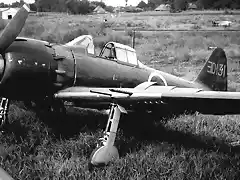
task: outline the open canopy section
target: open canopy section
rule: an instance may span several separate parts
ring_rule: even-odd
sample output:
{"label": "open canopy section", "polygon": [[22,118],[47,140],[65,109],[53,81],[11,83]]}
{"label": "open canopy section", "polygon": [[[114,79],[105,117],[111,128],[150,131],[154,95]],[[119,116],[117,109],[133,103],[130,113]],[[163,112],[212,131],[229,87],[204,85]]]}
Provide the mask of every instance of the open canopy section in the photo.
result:
{"label": "open canopy section", "polygon": [[99,56],[104,58],[111,59],[118,61],[121,63],[125,63],[135,65],[136,65],[137,67],[138,63],[136,52],[132,47],[115,42],[107,42],[101,51]]}
{"label": "open canopy section", "polygon": [[68,46],[79,46],[83,47],[84,46],[87,50],[87,52],[91,54],[95,54],[95,49],[93,41],[93,37],[90,35],[84,35],[80,36],[74,39],[66,44]]}

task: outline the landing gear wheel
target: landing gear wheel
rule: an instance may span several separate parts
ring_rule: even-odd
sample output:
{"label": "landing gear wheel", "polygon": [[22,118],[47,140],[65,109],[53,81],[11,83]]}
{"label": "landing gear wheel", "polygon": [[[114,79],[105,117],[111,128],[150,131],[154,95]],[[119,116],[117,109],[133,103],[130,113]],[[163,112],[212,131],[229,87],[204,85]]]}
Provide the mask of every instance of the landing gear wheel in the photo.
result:
{"label": "landing gear wheel", "polygon": [[119,154],[117,148],[115,146],[109,145],[105,145],[107,146],[101,146],[96,148],[92,153],[90,157],[90,167],[91,165],[96,166],[103,166],[107,165],[110,161],[113,161],[119,158]]}
{"label": "landing gear wheel", "polygon": [[126,113],[126,110],[122,107],[116,104],[112,103],[110,109],[107,125],[104,133],[104,137],[102,138],[100,138],[100,142],[97,146],[97,147],[92,153],[90,157],[90,167],[93,166],[97,166],[106,165],[111,161],[116,159],[119,158],[119,154],[117,149],[114,145],[117,130],[121,113],[122,112]]}

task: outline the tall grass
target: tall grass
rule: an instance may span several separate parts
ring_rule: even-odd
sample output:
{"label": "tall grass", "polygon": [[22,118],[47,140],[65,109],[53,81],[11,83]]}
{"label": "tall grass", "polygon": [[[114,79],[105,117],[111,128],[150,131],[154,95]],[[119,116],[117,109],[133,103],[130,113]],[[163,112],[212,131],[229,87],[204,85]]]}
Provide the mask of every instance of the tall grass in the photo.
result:
{"label": "tall grass", "polygon": [[[57,124],[43,123],[36,118],[35,113],[25,109],[21,104],[12,104],[10,110],[10,121],[9,130],[7,134],[2,135],[1,141],[1,149],[0,153],[2,160],[0,164],[14,179],[33,179],[37,178],[58,179],[137,179],[159,179],[163,178],[172,179],[210,179],[214,178],[223,179],[234,179],[238,178],[239,172],[238,162],[239,158],[238,148],[230,146],[230,142],[238,140],[240,135],[238,131],[239,127],[238,116],[224,116],[184,115],[171,119],[164,125],[158,121],[155,123],[150,123],[145,120],[150,118],[142,115],[135,117],[138,119],[122,119],[121,126],[122,130],[118,131],[117,144],[116,144],[120,151],[120,159],[106,167],[100,168],[95,168],[90,172],[87,166],[90,154],[94,148],[97,140],[101,133],[101,128],[94,127],[90,124],[97,119],[104,119],[107,117],[92,111],[78,111],[76,118],[68,110],[68,124],[61,122]],[[138,128],[133,129],[138,121]],[[197,126],[198,122],[202,122]]]}

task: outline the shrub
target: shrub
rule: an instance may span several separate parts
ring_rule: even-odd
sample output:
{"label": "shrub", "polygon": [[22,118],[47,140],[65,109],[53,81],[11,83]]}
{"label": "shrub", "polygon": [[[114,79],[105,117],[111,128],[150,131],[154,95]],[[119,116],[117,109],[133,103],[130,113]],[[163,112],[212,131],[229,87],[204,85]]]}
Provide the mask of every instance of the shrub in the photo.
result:
{"label": "shrub", "polygon": [[233,12],[226,9],[224,10],[224,14],[229,15],[229,14],[233,14]]}
{"label": "shrub", "polygon": [[195,24],[190,28],[196,30],[202,29],[201,28],[201,26],[197,24]]}
{"label": "shrub", "polygon": [[45,12],[41,12],[40,14],[39,12],[35,14],[35,16],[40,17],[44,17],[49,16],[49,14]]}
{"label": "shrub", "polygon": [[32,23],[34,24],[29,24],[24,27],[21,33],[23,36],[30,37],[37,37],[41,35],[45,30],[45,28],[42,24]]}
{"label": "shrub", "polygon": [[82,28],[78,28],[78,29],[70,31],[69,31],[65,34],[64,34],[62,38],[64,44],[65,43],[66,43],[82,35],[86,35],[90,33],[89,32],[87,29]]}
{"label": "shrub", "polygon": [[134,27],[136,25],[132,22],[129,22],[129,20],[126,24],[127,27]]}

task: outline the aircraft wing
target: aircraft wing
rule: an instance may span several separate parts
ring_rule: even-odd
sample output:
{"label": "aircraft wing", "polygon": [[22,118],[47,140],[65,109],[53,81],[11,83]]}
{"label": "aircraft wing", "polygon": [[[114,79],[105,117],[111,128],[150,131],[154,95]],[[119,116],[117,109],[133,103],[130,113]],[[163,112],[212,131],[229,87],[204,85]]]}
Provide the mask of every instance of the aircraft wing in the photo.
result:
{"label": "aircraft wing", "polygon": [[123,107],[131,105],[132,106],[142,106],[151,109],[151,106],[162,105],[170,105],[170,107],[181,108],[188,110],[192,110],[197,111],[204,113],[215,114],[240,114],[240,92],[213,91],[205,91],[201,89],[193,88],[181,88],[173,86],[155,86],[146,82],[146,84],[142,84],[134,88],[87,88],[73,87],[60,91],[55,94],[55,98],[66,100],[80,100],[83,102],[113,102],[123,106]]}

